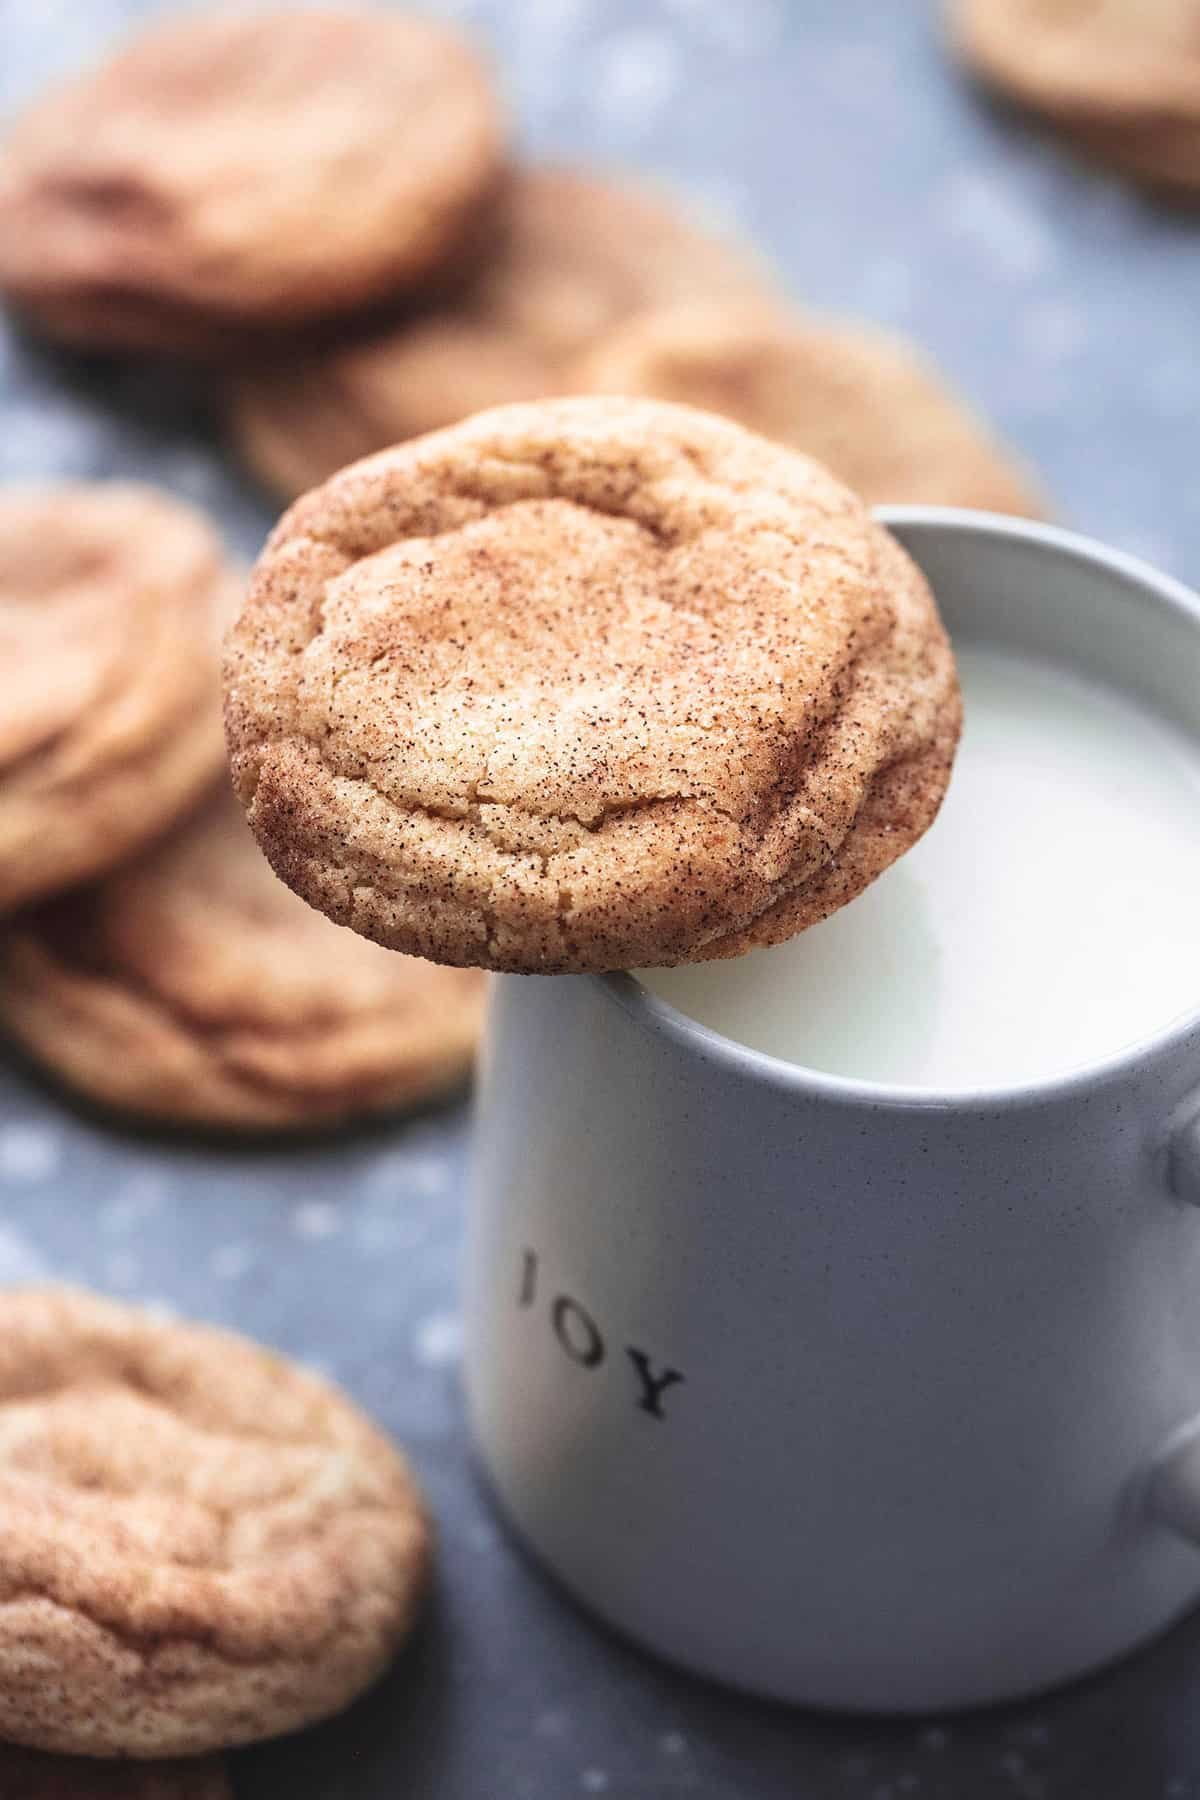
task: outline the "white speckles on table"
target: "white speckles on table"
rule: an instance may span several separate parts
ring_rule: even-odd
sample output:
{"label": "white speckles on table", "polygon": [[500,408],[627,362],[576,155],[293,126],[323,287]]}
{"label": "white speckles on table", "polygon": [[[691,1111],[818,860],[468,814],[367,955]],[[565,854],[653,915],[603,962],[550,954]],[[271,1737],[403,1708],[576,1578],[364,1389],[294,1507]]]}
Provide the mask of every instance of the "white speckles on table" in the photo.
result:
{"label": "white speckles on table", "polygon": [[453,1171],[443,1151],[435,1152],[424,1149],[420,1137],[415,1135],[411,1147],[403,1152],[384,1151],[372,1160],[363,1177],[362,1192],[367,1199],[403,1208],[413,1195],[429,1197],[447,1193],[452,1185]]}
{"label": "white speckles on table", "polygon": [[215,1279],[224,1282],[237,1282],[243,1280],[256,1264],[257,1258],[254,1249],[245,1243],[230,1243],[219,1247],[210,1254],[209,1267]]}
{"label": "white speckles on table", "polygon": [[[439,1571],[427,1624],[391,1675],[344,1720],[234,1758],[238,1800],[493,1800],[560,1800],[586,1792],[627,1800],[1200,1800],[1200,1620],[1109,1674],[1023,1708],[946,1722],[808,1718],[683,1679],[588,1622],[531,1566],[486,1498],[465,1435],[457,1284],[466,1175],[465,1107],[325,1140],[244,1148],[101,1127],[15,1067],[0,1072],[0,1282],[79,1279],[162,1308],[246,1330],[335,1377],[406,1446],[440,1523]],[[755,236],[798,301],[821,310],[856,311],[914,334],[1038,472],[1065,522],[1151,556],[1185,578],[1200,576],[1199,353],[1200,223],[1157,211],[1119,183],[1079,166],[1052,140],[983,106],[941,56],[934,24],[941,0],[427,0],[482,32],[493,48],[526,152],[635,168],[694,199],[715,224]],[[216,512],[240,553],[253,554],[271,519],[204,423],[204,395],[178,371],[55,357],[0,321],[0,478],[111,475],[155,480]],[[0,108],[6,108],[169,0],[0,0]],[[629,1486],[629,1530],[636,1530],[636,1468]]]}
{"label": "white speckles on table", "polygon": [[298,1238],[311,1242],[320,1242],[334,1236],[341,1228],[340,1208],[336,1203],[322,1200],[306,1200],[296,1205],[292,1210],[291,1219],[292,1230]]}
{"label": "white speckles on table", "polygon": [[105,1201],[99,1208],[98,1221],[101,1230],[108,1235],[118,1236],[135,1230],[158,1212],[169,1192],[169,1184],[165,1181],[155,1181],[151,1179],[135,1179],[123,1185],[110,1200]]}
{"label": "white speckles on table", "polygon": [[397,1201],[408,1178],[412,1163],[411,1153],[383,1150],[369,1161],[364,1170],[359,1185],[360,1192],[365,1200],[388,1202]]}
{"label": "white speckles on table", "polygon": [[39,1184],[48,1180],[56,1173],[61,1157],[61,1137],[52,1122],[18,1119],[0,1128],[0,1181],[21,1185]]}
{"label": "white speckles on table", "polygon": [[448,1192],[451,1184],[451,1172],[445,1160],[432,1157],[421,1157],[409,1162],[406,1185],[410,1192],[423,1197],[437,1196]]}
{"label": "white speckles on table", "polygon": [[603,41],[594,52],[591,101],[601,127],[622,143],[637,142],[652,129],[661,110],[677,91],[682,75],[679,53],[674,39],[664,32],[650,28],[634,28]]}
{"label": "white speckles on table", "polygon": [[1058,251],[1056,236],[1030,200],[993,170],[964,168],[950,173],[934,201],[950,230],[982,258],[992,274],[1020,287],[1047,276],[1057,267]]}
{"label": "white speckles on table", "polygon": [[413,1341],[413,1352],[417,1361],[425,1368],[440,1368],[457,1365],[461,1359],[463,1339],[462,1323],[458,1314],[443,1312],[428,1316],[418,1324]]}

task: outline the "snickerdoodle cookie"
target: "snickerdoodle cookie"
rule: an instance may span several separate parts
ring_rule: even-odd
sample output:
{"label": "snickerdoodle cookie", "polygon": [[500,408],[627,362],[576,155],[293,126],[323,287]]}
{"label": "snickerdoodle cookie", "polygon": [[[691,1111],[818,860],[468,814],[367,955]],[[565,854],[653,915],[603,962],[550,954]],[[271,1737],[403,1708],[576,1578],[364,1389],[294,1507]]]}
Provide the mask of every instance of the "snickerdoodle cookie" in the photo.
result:
{"label": "snickerdoodle cookie", "polygon": [[5,1800],[233,1800],[223,1761],[216,1757],[189,1758],[168,1763],[118,1761],[56,1756],[0,1743],[0,1795]]}
{"label": "snickerdoodle cookie", "polygon": [[367,8],[243,11],[195,12],[150,28],[101,67],[49,92],[17,120],[0,151],[0,288],[51,334],[80,344],[144,349],[203,349],[241,331],[301,323],[361,308],[419,287],[457,255],[492,196],[504,156],[501,120],[485,71],[455,30],[431,20]]}
{"label": "snickerdoodle cookie", "polygon": [[0,1292],[0,1736],[31,1747],[72,1754],[158,1758],[203,1752],[280,1733],[339,1710],[380,1673],[410,1625],[424,1584],[431,1537],[420,1496],[400,1455],[340,1391],[268,1351],[230,1333],[156,1318],[79,1291],[52,1289]]}
{"label": "snickerdoodle cookie", "polygon": [[647,312],[602,340],[580,369],[580,390],[660,398],[710,409],[821,461],[870,504],[918,502],[1036,515],[1041,508],[1020,469],[917,351],[901,337],[863,324],[836,324],[720,305],[693,304]]}
{"label": "snickerdoodle cookie", "polygon": [[899,855],[932,822],[948,779],[961,713],[953,660],[930,593],[914,567],[853,495],[818,465],[720,418],[666,403],[589,397],[500,408],[347,469],[285,514],[253,573],[246,607],[226,646],[227,722],[236,782],[257,837],[282,878],[331,916],[388,945],[446,962],[532,972],[606,969],[704,959],[791,935],[849,898]]}
{"label": "snickerdoodle cookie", "polygon": [[961,54],[977,75],[1009,98],[1043,114],[1070,134],[1084,150],[1140,181],[1183,197],[1200,196],[1200,9],[1195,0],[955,0],[950,10],[951,30]]}
{"label": "snickerdoodle cookie", "polygon": [[158,833],[214,779],[223,759],[216,700],[219,634],[234,608],[242,577],[233,571],[212,528],[189,507],[153,490],[130,484],[82,484],[48,488],[16,488],[0,493],[0,912],[96,874]]}
{"label": "snickerdoodle cookie", "polygon": [[140,1116],[229,1128],[304,1128],[426,1102],[458,1084],[469,1071],[481,1024],[485,983],[478,971],[452,970],[391,953],[335,926],[297,898],[274,876],[248,830],[239,805],[225,783],[201,811],[97,886],[44,904],[0,930],[0,1024],[41,1061],[92,1098]]}
{"label": "snickerdoodle cookie", "polygon": [[437,310],[357,341],[321,348],[290,346],[276,364],[260,364],[235,381],[230,400],[231,429],[246,463],[267,486],[290,499],[360,457],[497,404],[564,393],[575,388],[574,363],[597,337],[649,305],[699,297],[770,303],[770,279],[751,257],[728,241],[703,230],[665,199],[626,182],[556,167],[517,172],[501,208],[496,240],[475,279]]}

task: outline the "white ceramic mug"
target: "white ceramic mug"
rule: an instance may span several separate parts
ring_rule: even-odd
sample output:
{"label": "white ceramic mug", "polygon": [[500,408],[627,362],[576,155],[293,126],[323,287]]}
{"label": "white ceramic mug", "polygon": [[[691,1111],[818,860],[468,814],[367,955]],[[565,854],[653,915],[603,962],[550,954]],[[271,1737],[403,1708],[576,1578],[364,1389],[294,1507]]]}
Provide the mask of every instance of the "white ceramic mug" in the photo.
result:
{"label": "white ceramic mug", "polygon": [[[522,1538],[581,1601],[647,1646],[701,1673],[776,1697],[823,1706],[891,1710],[942,1709],[1013,1697],[1081,1673],[1161,1629],[1199,1595],[1200,1461],[1200,993],[1179,997],[1192,1011],[1172,1029],[1080,1074],[1001,1091],[947,1096],[825,1077],[751,1051],[683,1018],[627,976],[497,979],[482,1081],[469,1244],[467,1382],[474,1434],[498,1498]],[[1052,527],[908,507],[882,514],[928,573],[953,637],[977,633],[1086,667],[1193,722],[1200,707],[1200,603],[1178,584]]]}

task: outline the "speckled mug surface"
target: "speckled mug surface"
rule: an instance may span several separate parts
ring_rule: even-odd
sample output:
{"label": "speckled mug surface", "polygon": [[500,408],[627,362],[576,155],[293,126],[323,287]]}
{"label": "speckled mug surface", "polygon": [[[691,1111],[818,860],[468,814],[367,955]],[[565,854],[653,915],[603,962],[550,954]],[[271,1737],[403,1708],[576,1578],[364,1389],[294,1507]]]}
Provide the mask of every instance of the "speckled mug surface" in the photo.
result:
{"label": "speckled mug surface", "polygon": [[[974,1705],[1034,1692],[1117,1656],[1171,1621],[1200,1594],[1200,993],[1182,996],[1176,1024],[1117,1056],[1051,1081],[953,1095],[845,1080],[787,1064],[718,1036],[619,976],[496,979],[479,1107],[468,1265],[467,1384],[473,1431],[498,1500],[524,1540],[581,1601],[652,1649],[703,1674],[777,1698],[835,1708],[919,1711]],[[1138,563],[1051,527],[939,509],[895,508],[881,514],[929,576],[953,638],[981,637],[1098,675],[1196,733],[1200,711],[1200,599]]]}

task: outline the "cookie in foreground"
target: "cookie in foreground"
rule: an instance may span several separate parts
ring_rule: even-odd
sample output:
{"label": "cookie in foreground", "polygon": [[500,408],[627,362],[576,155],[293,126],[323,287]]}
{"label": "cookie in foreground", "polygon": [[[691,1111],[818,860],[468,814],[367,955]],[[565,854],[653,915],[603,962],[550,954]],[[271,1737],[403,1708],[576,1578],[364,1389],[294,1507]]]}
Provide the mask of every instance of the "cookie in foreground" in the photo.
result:
{"label": "cookie in foreground", "polygon": [[660,965],[725,955],[791,935],[850,899],[927,829],[945,791],[961,721],[952,655],[926,582],[857,498],[814,462],[704,413],[659,402],[582,398],[501,408],[355,465],[298,502],[280,522],[260,559],[226,650],[227,727],[235,780],[252,827],[277,872],[313,905],[387,946],[448,963],[545,973]]}
{"label": "cookie in foreground", "polygon": [[402,1457],[335,1387],[243,1337],[199,1325],[160,1321],[143,1311],[65,1287],[0,1291],[0,1738],[49,1752],[154,1759],[207,1752],[288,1731],[342,1709],[383,1670],[411,1626],[426,1580],[431,1534],[421,1497]]}
{"label": "cookie in foreground", "polygon": [[295,897],[270,871],[225,780],[202,807],[167,836],[103,881],[28,911],[0,930],[0,1025],[49,1069],[99,1103],[145,1118],[235,1130],[304,1130],[430,1102],[460,1084],[470,1071],[482,1023],[485,981],[477,971],[451,970],[392,954],[334,925]]}
{"label": "cookie in foreground", "polygon": [[244,576],[227,561],[216,532],[199,513],[162,492],[129,483],[82,483],[43,487],[12,487],[0,494],[0,645],[7,671],[0,693],[0,913],[104,872],[164,829],[210,785],[222,766],[223,750],[217,701],[220,634],[235,606]]}

